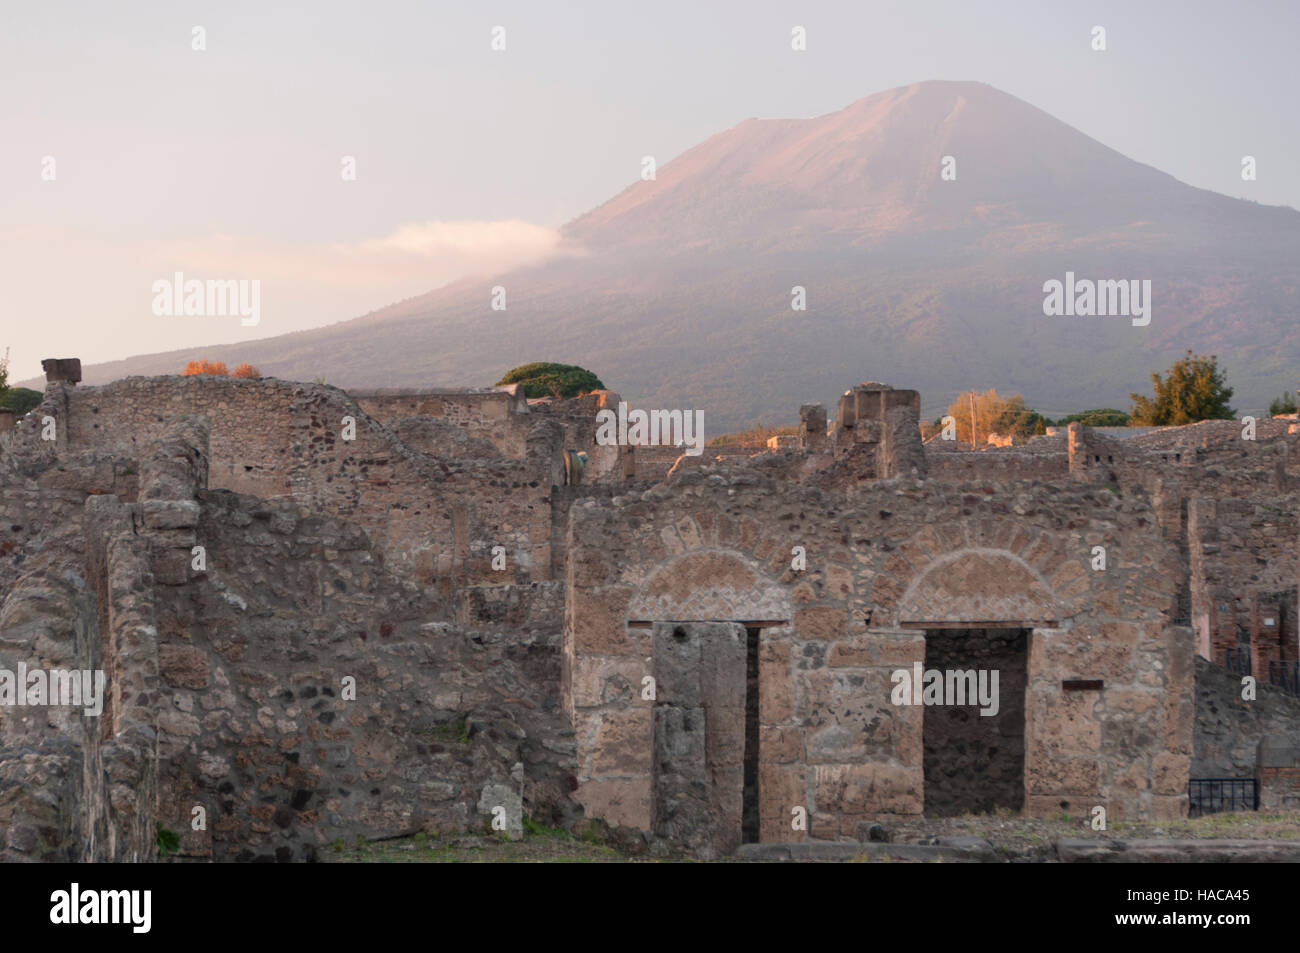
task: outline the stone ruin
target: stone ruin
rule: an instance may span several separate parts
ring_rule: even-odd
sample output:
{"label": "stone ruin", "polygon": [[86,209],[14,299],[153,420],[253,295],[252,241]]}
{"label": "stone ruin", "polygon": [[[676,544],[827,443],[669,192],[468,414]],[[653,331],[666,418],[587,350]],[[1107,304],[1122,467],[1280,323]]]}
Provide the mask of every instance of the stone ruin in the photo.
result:
{"label": "stone ruin", "polygon": [[[270,379],[162,376],[81,387],[78,361],[49,362],[45,400],[0,442],[0,669],[102,670],[108,679],[102,711],[0,703],[0,857],[33,860],[151,860],[159,826],[178,832],[182,859],[309,861],[334,841],[485,828],[498,813],[516,837],[524,822],[595,826],[622,848],[723,856],[745,843],[865,839],[873,823],[1001,808],[1042,816],[1106,809],[1112,821],[1187,817],[1191,779],[1253,777],[1264,805],[1300,807],[1297,669],[1295,440],[1286,420],[1260,422],[1253,442],[1230,420],[1116,438],[1082,428],[980,453],[921,442],[918,393],[865,383],[843,394],[830,429],[821,405],[801,406],[796,439],[687,457],[677,449],[597,445],[596,411],[620,403],[612,392],[531,404],[516,389],[355,391]],[[989,718],[970,705],[934,706],[898,687],[901,676],[928,670],[999,672],[999,706]],[[1242,676],[1258,680],[1258,698],[1241,700]]]}
{"label": "stone ruin", "polygon": [[61,359],[43,359],[42,368],[46,375],[47,382],[66,382],[72,384],[80,383],[82,379],[82,372],[80,358],[63,358]]}

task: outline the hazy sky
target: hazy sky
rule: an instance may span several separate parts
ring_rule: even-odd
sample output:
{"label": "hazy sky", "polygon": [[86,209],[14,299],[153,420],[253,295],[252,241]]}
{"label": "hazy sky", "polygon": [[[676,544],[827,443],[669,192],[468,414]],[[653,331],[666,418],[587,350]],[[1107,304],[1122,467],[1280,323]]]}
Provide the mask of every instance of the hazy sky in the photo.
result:
{"label": "hazy sky", "polygon": [[[928,79],[978,80],[1020,97],[1122,153],[1198,187],[1300,209],[1297,39],[1300,3],[1098,2],[655,2],[311,2],[23,3],[0,0],[0,279],[4,303],[0,348],[11,346],[11,380],[38,374],[42,356],[77,356],[90,363],[171,348],[284,333],[352,317],[460,276],[541,258],[554,246],[553,229],[636,181],[643,154],[663,162],[744,118],[817,116],[884,89]],[[198,278],[259,279],[263,318],[256,328],[241,327],[238,318],[160,318],[151,313],[152,282],[179,270]],[[1239,161],[1248,153],[1258,161],[1258,181],[1242,182]],[[1089,45],[1093,25],[1106,27],[1108,50],[1097,54]],[[790,50],[793,25],[807,28],[807,52]],[[342,157],[356,157],[356,181],[342,180]],[[491,50],[492,28],[505,27],[506,50]],[[203,27],[206,50],[193,50],[194,27]],[[42,179],[52,156],[54,180]]]}

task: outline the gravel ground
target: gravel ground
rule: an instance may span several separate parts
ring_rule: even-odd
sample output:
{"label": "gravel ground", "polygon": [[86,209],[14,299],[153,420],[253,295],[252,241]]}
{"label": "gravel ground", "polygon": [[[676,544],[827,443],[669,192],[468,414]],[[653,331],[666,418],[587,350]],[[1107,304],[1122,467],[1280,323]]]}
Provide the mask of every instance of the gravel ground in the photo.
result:
{"label": "gravel ground", "polygon": [[1055,860],[1055,842],[1060,839],[1093,839],[1119,841],[1159,838],[1174,839],[1221,839],[1300,840],[1300,812],[1276,813],[1243,812],[1216,814],[1194,819],[1148,823],[1114,822],[1104,831],[1093,831],[1090,819],[1063,815],[1052,818],[1030,818],[1013,815],[972,815],[891,822],[882,825],[893,843],[931,844],[938,838],[952,836],[976,836],[984,838],[1001,854],[1010,860]]}
{"label": "gravel ground", "polygon": [[326,862],[355,863],[618,863],[650,858],[632,858],[606,846],[579,840],[561,830],[527,834],[519,843],[484,835],[421,836],[357,845],[336,845],[322,852],[321,859]]}
{"label": "gravel ground", "polygon": [[[1107,831],[1093,831],[1088,820],[1061,815],[1054,818],[1027,818],[1014,815],[969,815],[951,818],[892,821],[881,825],[889,842],[900,844],[935,844],[940,837],[973,836],[985,838],[1002,857],[1011,862],[1039,862],[1056,860],[1055,845],[1060,838],[1120,841],[1157,838],[1198,839],[1300,840],[1300,811],[1284,813],[1238,813],[1210,815],[1202,818],[1156,823],[1113,823]],[[485,835],[422,836],[358,845],[337,844],[321,854],[326,862],[492,863],[606,863],[655,861],[649,856],[630,856],[599,843],[574,837],[563,831],[536,827],[519,843]]]}

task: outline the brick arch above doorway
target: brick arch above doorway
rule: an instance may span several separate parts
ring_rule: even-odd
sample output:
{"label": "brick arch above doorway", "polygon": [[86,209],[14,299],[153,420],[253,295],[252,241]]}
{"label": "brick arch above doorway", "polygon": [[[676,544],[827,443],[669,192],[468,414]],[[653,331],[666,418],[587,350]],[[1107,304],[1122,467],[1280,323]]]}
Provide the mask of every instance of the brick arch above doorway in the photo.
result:
{"label": "brick arch above doorway", "polygon": [[652,571],[630,601],[628,611],[629,619],[718,620],[788,620],[791,613],[789,588],[770,576],[758,562],[738,551],[718,549],[699,549],[667,560]]}
{"label": "brick arch above doorway", "polygon": [[966,548],[937,558],[915,577],[897,605],[897,621],[903,627],[920,627],[939,624],[979,625],[1006,622],[1027,625],[1056,624],[1067,612],[1051,586],[1039,571],[1015,554],[1008,551],[982,548]]}

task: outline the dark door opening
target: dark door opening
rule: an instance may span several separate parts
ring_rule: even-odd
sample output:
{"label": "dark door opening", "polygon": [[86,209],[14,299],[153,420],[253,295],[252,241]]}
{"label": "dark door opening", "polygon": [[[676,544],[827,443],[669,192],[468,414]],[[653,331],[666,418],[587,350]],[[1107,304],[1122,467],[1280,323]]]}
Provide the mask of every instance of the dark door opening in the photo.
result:
{"label": "dark door opening", "polygon": [[750,626],[746,628],[746,679],[743,772],[742,843],[757,843],[760,839],[759,785],[759,736],[760,732],[759,711],[759,652],[761,628]]}
{"label": "dark door opening", "polygon": [[[925,672],[942,672],[944,689],[939,704],[926,703],[923,715],[924,787],[925,815],[938,817],[993,812],[1000,808],[1018,812],[1024,807],[1024,734],[1029,630],[1024,628],[944,628],[925,630]],[[992,711],[992,705],[980,705],[979,688],[996,701],[996,714],[981,715],[981,708]],[[993,691],[992,673],[997,672],[996,695]]]}

